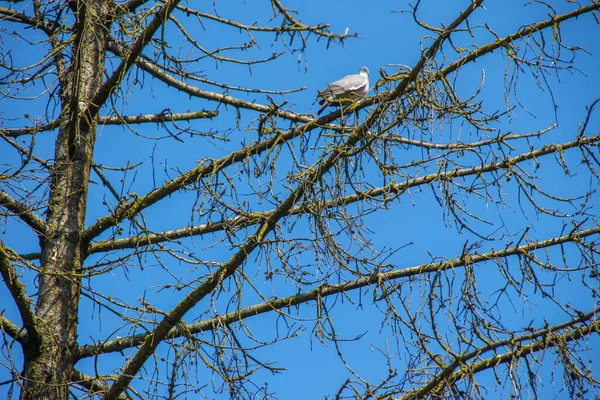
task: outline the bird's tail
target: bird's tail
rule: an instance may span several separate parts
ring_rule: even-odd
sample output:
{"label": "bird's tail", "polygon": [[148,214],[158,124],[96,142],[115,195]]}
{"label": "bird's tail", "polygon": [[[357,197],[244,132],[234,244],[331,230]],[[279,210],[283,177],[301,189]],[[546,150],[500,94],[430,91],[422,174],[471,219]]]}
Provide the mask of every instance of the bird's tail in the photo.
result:
{"label": "bird's tail", "polygon": [[320,115],[327,106],[329,106],[329,103],[325,102],[325,100],[323,100],[318,103],[323,106],[318,110],[317,115]]}

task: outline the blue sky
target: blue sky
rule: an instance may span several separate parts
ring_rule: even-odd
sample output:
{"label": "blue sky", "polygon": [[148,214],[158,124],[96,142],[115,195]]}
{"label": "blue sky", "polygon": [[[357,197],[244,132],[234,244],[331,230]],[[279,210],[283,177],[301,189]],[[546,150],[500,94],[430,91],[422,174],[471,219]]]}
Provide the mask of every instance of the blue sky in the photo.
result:
{"label": "blue sky", "polygon": [[[371,70],[371,86],[379,77],[379,70],[395,71],[388,64],[414,65],[421,56],[422,47],[431,43],[409,14],[394,12],[410,7],[405,1],[338,1],[291,1],[283,4],[299,11],[299,19],[307,24],[330,23],[332,32],[357,32],[362,38],[348,39],[342,46],[309,37],[306,52],[287,53],[274,62],[247,66],[204,61],[191,68],[212,80],[248,87],[283,90],[305,87],[303,91],[273,98],[278,102],[288,101],[285,107],[299,113],[317,112],[314,95],[328,83],[366,66]],[[255,139],[255,133],[246,129],[258,115],[242,109],[238,126],[235,110],[167,89],[164,84],[146,77],[141,88],[128,77],[132,93],[116,101],[124,114],[158,113],[166,109],[177,112],[219,108],[220,114],[217,119],[180,123],[203,132],[223,132],[230,141],[182,137],[183,143],[169,139],[153,140],[148,138],[168,136],[159,125],[135,126],[137,135],[123,128],[106,127],[99,130],[94,162],[111,167],[142,163],[140,169],[125,176],[123,188],[142,195],[179,172],[189,170],[205,157],[217,158]],[[573,139],[579,123],[585,118],[585,110],[600,93],[600,78],[597,73],[600,44],[592,32],[598,29],[590,15],[564,24],[562,41],[588,50],[576,54],[575,69],[547,78],[558,107],[555,114],[548,90],[540,87],[526,70],[521,75],[517,91],[522,106],[494,126],[503,133],[522,133],[538,131],[557,121],[558,127],[541,139],[515,145],[514,154],[552,142],[565,142]],[[298,337],[255,351],[261,359],[275,362],[288,370],[275,375],[259,371],[255,383],[265,383],[281,399],[332,397],[338,387],[349,375],[331,342],[323,346],[313,333],[316,307],[311,303],[289,313],[298,320],[287,326],[274,315],[263,315],[247,320],[248,328],[263,340],[276,339],[280,331],[297,328],[304,332]],[[405,194],[388,210],[381,210],[364,218],[372,246],[384,252],[401,247],[386,260],[398,269],[446,257],[457,257],[468,239],[472,244],[476,239],[466,231],[458,231],[427,187]],[[387,348],[401,374],[410,353],[370,301],[373,291],[367,291],[361,299],[355,294],[346,299],[339,298],[331,316],[341,337],[349,339],[365,334],[360,340],[341,344],[346,360],[360,375],[375,382],[385,377],[388,370],[380,351]],[[141,270],[135,258],[129,266],[92,279],[94,290],[137,304],[142,297],[161,310],[168,310],[182,299],[183,292],[158,289],[178,276],[189,282],[205,271],[166,257],[164,269],[151,256],[143,257]],[[541,240],[559,234],[570,219],[553,219],[537,215],[530,205],[518,206],[519,197],[514,181],[501,188],[508,207],[498,207],[476,199],[467,200],[468,208],[490,221],[490,225],[473,223],[482,232],[495,235],[499,240],[481,249],[503,248],[509,234],[517,235],[530,225],[529,237]],[[489,113],[506,110],[504,84],[508,61],[506,55],[493,53],[464,68],[456,83],[457,94],[468,98],[486,76],[479,100]],[[544,5],[507,1],[490,3],[472,15],[471,25],[488,23],[500,36],[512,33],[522,25],[547,19],[548,10]],[[196,200],[195,191],[174,194],[169,200],[143,211],[152,230],[159,231],[204,222],[198,212],[190,212]],[[541,326],[540,314],[551,323],[563,322],[567,316],[547,303],[539,293],[528,293],[526,304],[516,297],[514,303],[503,301],[498,311],[506,327],[520,329],[535,318],[535,326]],[[578,163],[578,153],[565,155],[575,174],[567,177],[553,162],[544,161],[537,173],[539,183],[551,193],[583,194],[590,186],[590,176]],[[81,305],[80,344],[88,344],[95,340],[134,333],[128,329],[119,330],[118,321],[105,310],[100,313],[84,298]],[[267,24],[272,12],[268,2],[216,2],[215,8],[221,17],[248,23]],[[268,296],[287,296],[310,287],[297,287],[281,277],[272,281],[265,278],[265,258],[250,257],[243,269]],[[207,48],[245,43],[249,38],[234,28],[218,28],[214,22],[204,21],[204,30],[195,24],[192,35]],[[217,234],[182,241],[201,259],[225,262],[235,251]],[[23,110],[32,115],[44,115],[45,99],[26,102],[3,99],[0,113],[5,127],[23,126]],[[435,26],[451,23],[468,1],[422,4],[420,15],[423,21]],[[583,290],[576,273],[571,282],[566,277],[557,283],[556,297],[587,311],[595,305],[589,291]],[[427,139],[441,143],[470,140],[483,134],[469,127],[433,121]],[[1,234],[5,244],[22,253],[37,252],[37,242],[21,223],[3,222]],[[254,34],[260,48],[237,54],[239,58],[268,57],[271,53],[299,48],[299,40],[286,46],[263,33]],[[114,203],[103,186],[96,184],[90,188],[87,225],[108,213],[103,200]],[[479,287],[484,297],[492,299],[502,277],[490,264],[477,268]],[[51,158],[55,133],[45,133],[37,136],[36,155]],[[465,46],[490,42],[494,37],[479,30],[475,39],[463,33],[454,44]],[[201,303],[184,318],[186,322],[196,322],[211,309],[210,304]],[[419,149],[409,148],[395,155],[402,164],[424,156]],[[417,298],[427,290],[426,283],[417,280],[402,287]],[[122,364],[124,358],[117,353],[101,363],[102,373]],[[233,308],[228,296],[221,296],[213,306],[221,314]],[[317,271],[328,271],[308,252],[299,259]],[[279,185],[283,185],[289,154],[283,154],[278,163]],[[235,97],[266,104],[264,95],[231,92]],[[244,307],[261,301],[251,289],[241,299]],[[6,144],[0,142],[0,154],[5,154],[8,165],[17,160]],[[15,59],[24,64],[36,56],[34,52],[15,53]],[[268,203],[256,204],[256,197],[246,196],[252,210],[271,208]],[[95,363],[90,358],[77,365],[87,373],[93,373]],[[543,387],[551,397],[565,398],[549,383]],[[317,131],[306,141],[317,149],[326,139],[316,142]],[[598,215],[598,200],[591,198],[589,214]],[[235,182],[242,194],[251,190],[243,179]],[[306,221],[300,221],[294,235],[305,235]],[[573,9],[573,5],[561,3],[555,7],[559,13]],[[0,296],[3,304],[9,304],[9,293],[2,286]],[[16,310],[7,305],[5,315],[18,321]],[[598,117],[591,119],[590,132],[598,131]],[[109,171],[106,176],[118,182],[122,175]],[[23,277],[34,293],[33,275]],[[449,50],[444,65],[456,60]],[[316,150],[305,157],[314,160],[321,154]],[[171,34],[172,48],[177,49],[177,35]],[[102,259],[94,254],[88,261],[89,265]],[[213,3],[205,4],[207,13],[213,10]],[[600,357],[592,354],[588,356],[598,364]],[[598,338],[592,338],[589,343],[598,347]],[[7,47],[16,43],[7,35]],[[240,239],[254,230],[238,233]],[[431,167],[418,173],[433,173]],[[507,98],[514,103],[513,92]],[[209,380],[201,372],[200,380]]]}

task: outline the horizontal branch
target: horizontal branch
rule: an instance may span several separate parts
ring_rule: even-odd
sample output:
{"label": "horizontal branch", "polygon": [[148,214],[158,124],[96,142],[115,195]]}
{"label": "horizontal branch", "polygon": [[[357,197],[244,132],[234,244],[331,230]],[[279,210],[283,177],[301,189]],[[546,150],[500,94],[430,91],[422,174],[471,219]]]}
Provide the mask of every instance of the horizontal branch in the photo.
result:
{"label": "horizontal branch", "polygon": [[[204,110],[200,111],[179,113],[164,112],[156,114],[150,114],[130,116],[125,115],[107,116],[102,116],[98,118],[98,126],[107,125],[138,124],[145,123],[170,122],[182,120],[186,121],[205,118],[212,118],[218,115],[218,110]],[[7,137],[16,137],[54,130],[59,127],[59,120],[54,120],[44,124],[21,128],[7,128],[0,130],[1,133]]]}
{"label": "horizontal branch", "polygon": [[[572,232],[566,235],[526,244],[480,254],[476,253],[443,262],[423,264],[382,273],[374,273],[370,276],[334,285],[324,284],[315,289],[292,296],[268,301],[251,306],[217,317],[212,318],[192,324],[179,326],[170,330],[166,338],[175,338],[184,336],[190,333],[197,334],[235,323],[257,315],[298,305],[319,299],[386,282],[463,267],[467,265],[472,266],[492,260],[501,259],[559,245],[575,242],[576,243],[587,237],[600,234],[600,225],[592,228]],[[147,338],[149,334],[139,334],[124,338],[120,338],[97,344],[81,346],[77,355],[78,359],[89,357],[100,354],[116,352],[129,348],[138,346]]]}
{"label": "horizontal branch", "polygon": [[429,141],[410,139],[400,135],[390,134],[385,134],[381,136],[381,140],[430,149],[441,150],[462,150],[488,146],[498,143],[499,144],[510,141],[533,137],[539,137],[549,132],[557,127],[558,123],[553,123],[548,127],[538,131],[534,132],[519,134],[503,134],[489,139],[471,142],[463,142],[459,141],[455,143],[436,143]]}
{"label": "horizontal branch", "polygon": [[219,113],[217,110],[199,111],[182,113],[175,113],[165,112],[158,114],[149,114],[133,116],[121,116],[121,115],[101,117],[98,121],[99,125],[112,125],[133,124],[137,124],[153,122],[155,123],[162,122],[170,122],[182,120],[186,121],[205,118],[215,118]]}
{"label": "horizontal branch", "polygon": [[4,207],[22,220],[29,226],[39,235],[43,234],[46,230],[45,226],[45,222],[26,205],[10,196],[7,192],[0,190],[0,205]]}
{"label": "horizontal branch", "polygon": [[[209,223],[156,233],[151,233],[119,239],[110,239],[90,244],[88,251],[90,254],[129,248],[134,248],[175,240],[182,238],[196,236],[221,231],[228,227],[234,226],[237,227],[246,227],[263,220],[266,215],[273,210],[266,212],[254,213],[257,218],[251,218],[243,216],[238,217],[225,221],[214,223]],[[29,254],[25,256],[31,257],[34,254]]]}
{"label": "horizontal branch", "polygon": [[53,120],[48,123],[39,125],[35,125],[27,127],[21,128],[5,128],[0,131],[4,136],[9,137],[15,138],[20,136],[27,135],[35,134],[39,132],[44,132],[53,130],[59,127],[59,120]]}

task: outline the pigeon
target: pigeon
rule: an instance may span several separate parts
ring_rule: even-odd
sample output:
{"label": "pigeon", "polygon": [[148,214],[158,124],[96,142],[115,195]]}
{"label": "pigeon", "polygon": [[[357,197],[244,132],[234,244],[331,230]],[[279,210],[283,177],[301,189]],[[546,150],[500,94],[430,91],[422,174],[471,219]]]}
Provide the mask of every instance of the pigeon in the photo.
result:
{"label": "pigeon", "polygon": [[337,100],[341,103],[345,100],[355,101],[364,97],[367,93],[369,89],[369,68],[362,66],[358,74],[348,75],[339,80],[329,84],[325,90],[319,92],[318,97],[322,97],[319,103],[322,106],[316,115],[320,115],[323,110]]}

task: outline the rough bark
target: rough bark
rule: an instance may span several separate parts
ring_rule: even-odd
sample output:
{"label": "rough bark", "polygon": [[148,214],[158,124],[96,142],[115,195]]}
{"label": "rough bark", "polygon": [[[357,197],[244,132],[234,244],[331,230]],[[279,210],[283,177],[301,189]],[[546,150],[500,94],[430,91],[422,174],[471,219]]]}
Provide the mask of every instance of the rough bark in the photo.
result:
{"label": "rough bark", "polygon": [[66,77],[62,77],[60,126],[55,149],[55,161],[52,173],[46,231],[40,235],[41,255],[41,268],[39,282],[39,292],[36,308],[41,339],[41,343],[27,343],[24,352],[24,384],[21,399],[67,399],[76,351],[78,309],[80,293],[80,272],[85,253],[86,244],[81,242],[85,221],[87,190],[96,135],[97,120],[83,112],[102,84],[108,29],[107,15],[111,4],[105,0],[94,0],[79,3],[77,10],[76,36],[73,45],[72,63]]}

